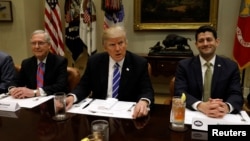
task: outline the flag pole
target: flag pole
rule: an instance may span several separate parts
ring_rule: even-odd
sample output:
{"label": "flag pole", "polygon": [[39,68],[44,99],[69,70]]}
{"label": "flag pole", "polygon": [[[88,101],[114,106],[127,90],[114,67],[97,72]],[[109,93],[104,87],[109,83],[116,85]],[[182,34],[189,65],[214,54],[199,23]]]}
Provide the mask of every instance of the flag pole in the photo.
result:
{"label": "flag pole", "polygon": [[89,46],[90,50],[90,55],[92,55],[92,29],[93,31],[92,26],[92,21],[93,23],[92,14],[92,0],[89,0],[89,4],[90,10],[89,8],[90,12],[90,26],[89,24],[90,28],[90,32],[89,30],[90,34],[90,48]]}

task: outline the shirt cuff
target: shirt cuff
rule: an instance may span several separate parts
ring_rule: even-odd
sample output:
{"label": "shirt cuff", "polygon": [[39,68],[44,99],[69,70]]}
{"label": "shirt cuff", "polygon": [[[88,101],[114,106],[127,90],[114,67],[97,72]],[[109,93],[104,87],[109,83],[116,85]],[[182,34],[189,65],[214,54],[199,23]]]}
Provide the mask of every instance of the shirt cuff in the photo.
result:
{"label": "shirt cuff", "polygon": [[38,88],[40,95],[41,96],[47,96],[47,94],[42,88]]}
{"label": "shirt cuff", "polygon": [[229,113],[231,113],[234,109],[232,105],[230,103],[226,102],[226,103],[229,107]]}
{"label": "shirt cuff", "polygon": [[74,104],[77,100],[77,98],[75,94],[71,93],[67,94],[74,97]]}
{"label": "shirt cuff", "polygon": [[197,112],[198,110],[198,106],[197,108],[198,104],[199,104],[203,101],[198,101],[196,102],[192,105],[192,108],[196,110]]}
{"label": "shirt cuff", "polygon": [[15,86],[9,86],[8,88],[8,92],[13,88],[15,88]]}
{"label": "shirt cuff", "polygon": [[148,98],[142,98],[139,100],[146,100],[148,102],[148,106],[150,106],[151,102]]}

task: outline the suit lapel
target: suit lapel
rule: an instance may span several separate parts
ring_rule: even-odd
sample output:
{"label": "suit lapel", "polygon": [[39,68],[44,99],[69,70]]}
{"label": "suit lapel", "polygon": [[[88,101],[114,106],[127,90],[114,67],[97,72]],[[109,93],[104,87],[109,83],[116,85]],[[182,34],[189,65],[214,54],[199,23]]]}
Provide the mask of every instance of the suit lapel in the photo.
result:
{"label": "suit lapel", "polygon": [[213,76],[212,80],[211,93],[213,93],[213,90],[214,92],[216,86],[220,84],[216,84],[218,83],[218,79],[222,74],[223,76],[222,71],[223,66],[221,61],[220,60],[219,56],[216,56],[216,58],[214,66]]}
{"label": "suit lapel", "polygon": [[195,76],[194,74],[195,79],[198,84],[200,92],[203,92],[203,81],[201,67],[199,57],[198,55],[194,60],[193,63],[193,67],[192,65],[194,72]]}
{"label": "suit lapel", "polygon": [[37,67],[37,60],[35,56],[33,57],[32,58],[31,64],[32,62],[30,69],[29,73],[30,71],[31,81],[33,82],[32,85],[34,84],[34,87],[36,87],[37,81],[36,81]]}
{"label": "suit lapel", "polygon": [[44,82],[46,82],[48,75],[49,72],[53,72],[50,70],[55,67],[53,67],[54,63],[55,59],[54,61],[52,54],[49,53],[47,57],[45,67],[44,78]]}
{"label": "suit lapel", "polygon": [[100,77],[95,79],[100,79],[100,84],[98,85],[102,86],[102,90],[105,91],[107,91],[108,84],[107,81],[108,83],[109,68],[109,58],[108,53],[107,56],[106,54],[100,63],[98,68],[100,68],[95,72],[98,72],[98,75],[96,76]]}
{"label": "suit lapel", "polygon": [[132,69],[133,71],[133,66],[131,65],[132,63],[130,59],[129,54],[127,51],[126,54],[125,58],[122,68],[122,70],[120,84],[119,88],[120,90],[124,90],[126,88],[123,88],[123,86],[127,86],[126,83],[128,83],[128,78],[130,77],[129,74],[130,76]]}

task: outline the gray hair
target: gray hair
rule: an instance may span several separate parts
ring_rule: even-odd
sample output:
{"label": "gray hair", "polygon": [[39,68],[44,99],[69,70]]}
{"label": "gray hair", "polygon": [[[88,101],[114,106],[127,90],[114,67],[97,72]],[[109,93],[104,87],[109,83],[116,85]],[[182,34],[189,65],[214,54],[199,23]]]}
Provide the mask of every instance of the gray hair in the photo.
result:
{"label": "gray hair", "polygon": [[36,30],[31,34],[31,38],[33,35],[40,34],[44,34],[45,42],[49,43],[50,45],[51,41],[50,43],[51,39],[49,35],[46,31],[42,30],[38,29],[40,30]]}

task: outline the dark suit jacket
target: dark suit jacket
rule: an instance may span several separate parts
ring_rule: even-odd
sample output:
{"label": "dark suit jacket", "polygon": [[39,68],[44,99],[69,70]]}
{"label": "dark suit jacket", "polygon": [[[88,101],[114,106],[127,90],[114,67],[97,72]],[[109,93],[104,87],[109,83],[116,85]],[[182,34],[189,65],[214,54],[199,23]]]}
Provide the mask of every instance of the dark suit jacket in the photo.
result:
{"label": "dark suit jacket", "polygon": [[[243,96],[240,81],[241,80],[238,65],[230,59],[221,57],[217,55],[215,61],[213,74],[212,79],[211,98],[219,98],[226,102],[230,103],[235,109],[232,113],[237,113],[242,108],[243,102]],[[203,90],[203,84],[202,71],[199,56],[194,57],[190,58],[179,61],[179,64],[176,71],[175,88],[175,95],[180,95],[184,91],[187,95],[187,108],[192,109],[192,105],[199,100],[202,100]]]}
{"label": "dark suit jacket", "polygon": [[[63,57],[49,53],[46,62],[45,67],[44,82],[44,86],[41,88],[48,94],[46,95],[51,95],[55,93],[56,92],[67,92],[67,75],[68,77],[67,70],[67,59]],[[37,64],[37,60],[35,56],[29,58],[22,61],[21,68],[16,80],[14,81],[12,85],[17,86],[25,86],[28,88],[32,89],[36,89],[36,82]]]}
{"label": "dark suit jacket", "polygon": [[[154,93],[148,72],[148,67],[147,60],[132,53],[127,50],[126,54],[122,69],[118,95],[118,100],[125,101],[130,101],[137,102],[141,98],[147,98],[151,101],[153,105],[154,101]],[[75,90],[71,92],[77,95],[78,101],[83,99],[88,96],[92,91],[92,97],[100,99],[106,99],[107,95],[108,82],[109,62],[109,56],[107,52],[103,53],[96,54],[90,57],[87,64],[87,67],[84,74]]]}
{"label": "dark suit jacket", "polygon": [[9,90],[7,90],[14,78],[15,74],[15,69],[12,57],[7,54],[3,52],[0,52],[0,93],[5,93]]}

